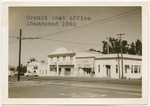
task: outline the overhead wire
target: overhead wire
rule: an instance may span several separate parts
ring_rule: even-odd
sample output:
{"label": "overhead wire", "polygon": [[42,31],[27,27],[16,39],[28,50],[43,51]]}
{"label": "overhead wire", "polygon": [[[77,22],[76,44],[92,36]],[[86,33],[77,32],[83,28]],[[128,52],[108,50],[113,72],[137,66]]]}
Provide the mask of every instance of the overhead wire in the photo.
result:
{"label": "overhead wire", "polygon": [[[116,15],[110,17],[95,21],[94,22],[82,25],[72,28],[61,31],[60,31],[53,33],[49,34],[36,37],[35,38],[35,39],[49,40],[53,41],[62,42],[70,43],[79,44],[94,45],[100,46],[97,44],[85,43],[77,42],[67,41],[52,39],[48,39],[42,37],[51,36],[49,37],[53,36],[57,36],[58,34],[62,34],[70,31],[75,30],[79,28],[80,28],[80,29],[89,27],[94,25],[101,24],[102,23],[111,21],[125,17],[134,14],[132,13],[133,11],[135,15],[135,13],[139,13],[141,11],[137,12],[134,11],[140,10],[140,8],[139,8],[137,9],[136,9],[126,12]],[[33,40],[34,39],[34,37],[30,37],[28,38],[22,38],[23,40],[28,39]],[[11,38],[15,38],[19,39],[19,37],[12,36],[8,36]],[[119,16],[121,17],[118,17]]]}
{"label": "overhead wire", "polygon": [[66,41],[62,40],[50,39],[40,38],[43,40],[48,40],[60,42],[68,43],[81,44],[90,45],[101,46],[99,44],[87,43],[86,43],[81,42],[83,43],[79,42]]}
{"label": "overhead wire", "polygon": [[[99,44],[95,44],[85,43],[78,42],[66,41],[53,39],[43,38],[38,38],[44,40],[49,40],[62,42],[71,43],[82,44],[93,45],[97,46],[95,45],[100,46]],[[124,17],[126,16],[121,16],[123,17],[119,17],[111,20],[108,20],[111,21],[119,19]],[[138,13],[140,12],[135,12]],[[102,21],[101,23],[103,23]],[[100,24],[100,23],[99,22],[99,24]],[[107,22],[108,22],[108,21],[107,21]]]}
{"label": "overhead wire", "polygon": [[[80,28],[81,29],[81,26],[82,28],[86,28],[94,25],[100,24],[99,22],[108,21],[108,20],[126,14],[125,16],[128,16],[129,15],[129,13],[133,12],[141,9],[140,8],[129,11],[128,12],[125,12],[120,14],[115,15],[110,17],[99,20],[87,24],[81,25],[80,26],[77,26],[73,28],[67,29],[62,31],[54,32],[54,33],[46,34],[47,35],[37,36],[41,38],[42,37],[50,36],[51,37],[51,36],[59,36],[55,34],[59,34],[59,33],[65,33],[65,32],[71,31],[71,30],[75,30]],[[122,16],[123,18],[124,16]],[[51,35],[51,36],[50,35]]]}
{"label": "overhead wire", "polygon": [[9,44],[15,43],[19,41],[17,40],[18,41],[9,42]]}

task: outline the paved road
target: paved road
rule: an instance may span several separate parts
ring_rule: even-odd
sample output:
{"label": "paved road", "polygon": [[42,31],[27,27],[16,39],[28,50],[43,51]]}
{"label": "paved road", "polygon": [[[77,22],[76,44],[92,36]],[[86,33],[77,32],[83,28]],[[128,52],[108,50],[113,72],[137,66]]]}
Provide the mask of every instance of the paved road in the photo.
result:
{"label": "paved road", "polygon": [[19,82],[17,82],[15,77],[11,77],[9,81],[9,97],[12,98],[137,98],[141,97],[141,80],[130,80],[110,79],[94,78],[88,77],[90,78],[74,77],[27,77],[20,78],[23,79]]}

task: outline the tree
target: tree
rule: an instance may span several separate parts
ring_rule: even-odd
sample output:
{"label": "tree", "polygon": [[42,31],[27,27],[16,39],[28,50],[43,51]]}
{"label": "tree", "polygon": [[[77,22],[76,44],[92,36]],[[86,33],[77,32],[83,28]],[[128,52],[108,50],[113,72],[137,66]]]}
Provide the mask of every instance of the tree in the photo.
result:
{"label": "tree", "polygon": [[135,42],[136,54],[141,55],[142,55],[142,44],[140,40],[138,38]]}
{"label": "tree", "polygon": [[127,54],[128,52],[128,42],[125,40],[123,40],[122,43],[122,50],[124,54]]}
{"label": "tree", "polygon": [[132,42],[129,48],[128,53],[131,54],[135,55],[136,53],[136,49],[135,51],[136,47],[135,49],[135,44]]}
{"label": "tree", "polygon": [[15,68],[14,67],[10,67],[9,70],[11,71],[15,71]]}
{"label": "tree", "polygon": [[[120,43],[121,43],[120,39],[117,39],[109,37],[108,41],[104,41],[102,42],[103,44],[103,53],[106,54],[107,54],[108,47],[109,47],[109,53],[120,53],[121,51]],[[124,41],[123,39],[122,44],[123,53],[127,53],[128,51],[128,46],[127,48],[128,43],[125,39]],[[109,45],[110,46],[108,46],[108,45]]]}
{"label": "tree", "polygon": [[101,53],[106,54],[107,54],[107,48],[108,42],[104,41],[102,41],[103,45],[103,52]]}
{"label": "tree", "polygon": [[[142,55],[142,44],[140,40],[138,38],[135,43],[133,42],[130,44],[128,44],[127,40],[122,40],[122,50],[123,54],[132,54],[136,55],[134,54]],[[109,53],[116,53],[121,53],[121,40],[119,39],[117,39],[109,37],[108,41],[104,41],[102,42],[103,44],[103,52],[101,53],[106,54],[108,53],[107,51],[109,46]]]}
{"label": "tree", "polygon": [[35,58],[31,58],[30,61],[31,62],[36,61],[36,59]]}
{"label": "tree", "polygon": [[113,38],[110,37],[109,39],[109,43],[110,47],[109,45],[110,53],[120,53],[121,52],[120,49],[120,40]]}
{"label": "tree", "polygon": [[[23,66],[21,63],[20,68],[20,75],[24,75],[24,72],[25,74],[27,70],[27,66]],[[19,70],[19,66],[17,66],[17,72]]]}
{"label": "tree", "polygon": [[90,49],[88,50],[90,51],[96,51],[96,50],[92,48]]}

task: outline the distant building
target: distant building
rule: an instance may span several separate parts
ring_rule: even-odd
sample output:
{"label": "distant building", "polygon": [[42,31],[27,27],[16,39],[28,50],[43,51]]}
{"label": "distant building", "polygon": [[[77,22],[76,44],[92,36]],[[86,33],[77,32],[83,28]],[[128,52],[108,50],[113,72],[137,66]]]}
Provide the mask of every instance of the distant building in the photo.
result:
{"label": "distant building", "polygon": [[18,74],[17,69],[17,68],[13,66],[9,66],[8,74],[9,76],[13,76]]}
{"label": "distant building", "polygon": [[27,66],[27,73],[26,71],[25,75],[30,76],[36,76],[34,75],[41,76],[46,76],[47,74],[47,63],[43,62],[31,61],[33,62],[28,63]]}

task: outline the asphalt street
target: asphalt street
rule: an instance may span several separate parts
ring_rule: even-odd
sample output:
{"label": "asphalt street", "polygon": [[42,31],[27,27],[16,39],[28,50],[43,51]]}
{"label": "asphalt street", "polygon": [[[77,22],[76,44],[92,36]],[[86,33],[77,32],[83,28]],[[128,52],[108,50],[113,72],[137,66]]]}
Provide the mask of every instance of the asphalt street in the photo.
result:
{"label": "asphalt street", "polygon": [[119,79],[103,78],[83,77],[63,77],[57,76],[55,77],[21,77],[21,81],[17,82],[17,77],[10,77],[9,80],[9,98],[140,98],[142,94],[141,81],[142,80],[136,79],[137,80],[125,79]]}

